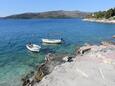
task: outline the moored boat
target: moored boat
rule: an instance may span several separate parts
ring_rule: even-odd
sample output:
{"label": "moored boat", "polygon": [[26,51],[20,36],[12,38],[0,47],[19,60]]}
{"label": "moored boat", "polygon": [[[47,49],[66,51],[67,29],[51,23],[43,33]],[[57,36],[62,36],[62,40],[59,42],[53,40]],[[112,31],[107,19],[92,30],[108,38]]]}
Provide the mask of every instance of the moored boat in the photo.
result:
{"label": "moored boat", "polygon": [[27,44],[26,47],[27,49],[33,52],[39,52],[41,47],[39,45],[33,44]]}
{"label": "moored boat", "polygon": [[43,44],[44,43],[55,44],[57,44],[62,43],[62,39],[42,39]]}

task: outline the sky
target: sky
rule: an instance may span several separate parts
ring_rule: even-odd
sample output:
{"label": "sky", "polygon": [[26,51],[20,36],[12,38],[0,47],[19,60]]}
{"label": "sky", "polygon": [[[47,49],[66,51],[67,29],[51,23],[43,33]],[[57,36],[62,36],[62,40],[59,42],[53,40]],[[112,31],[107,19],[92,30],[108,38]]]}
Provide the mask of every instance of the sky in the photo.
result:
{"label": "sky", "polygon": [[88,12],[93,12],[103,10],[107,10],[107,9],[115,7],[115,0],[0,0],[0,16],[3,17],[1,16],[6,16],[14,14],[16,14],[28,12],[42,12],[46,11],[61,10],[69,10],[67,11],[76,10]]}

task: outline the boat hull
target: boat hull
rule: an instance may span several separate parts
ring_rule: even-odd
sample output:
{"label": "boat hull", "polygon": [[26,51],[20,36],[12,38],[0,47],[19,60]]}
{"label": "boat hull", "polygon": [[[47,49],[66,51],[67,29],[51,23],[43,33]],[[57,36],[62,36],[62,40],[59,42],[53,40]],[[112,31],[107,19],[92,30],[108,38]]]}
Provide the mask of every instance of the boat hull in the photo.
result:
{"label": "boat hull", "polygon": [[27,43],[26,47],[27,49],[33,52],[39,52],[41,47],[38,45],[33,44],[33,47],[30,47]]}
{"label": "boat hull", "polygon": [[58,39],[59,40],[51,39],[42,39],[43,44],[44,43],[53,44],[58,44],[62,43],[62,40]]}

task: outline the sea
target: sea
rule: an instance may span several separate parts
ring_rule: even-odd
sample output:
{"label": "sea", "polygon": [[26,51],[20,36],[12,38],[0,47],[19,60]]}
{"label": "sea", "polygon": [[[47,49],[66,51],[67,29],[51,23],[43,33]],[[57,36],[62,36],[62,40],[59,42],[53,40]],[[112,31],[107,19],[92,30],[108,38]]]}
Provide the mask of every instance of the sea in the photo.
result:
{"label": "sea", "polygon": [[[82,21],[82,19],[0,19],[0,86],[21,86],[22,84],[21,78],[31,71],[35,70],[36,65],[38,65],[44,62],[45,55],[49,54],[47,53],[60,54],[74,54],[76,50],[78,48],[86,43],[93,44],[100,44],[101,41],[115,41],[112,37],[114,34],[115,36],[115,24],[99,23],[90,22]],[[41,40],[42,38],[46,38],[61,39],[61,38],[65,41],[63,42],[65,43],[56,45],[43,44]],[[39,53],[33,53],[26,49],[26,44],[30,42],[41,46],[41,49]]]}

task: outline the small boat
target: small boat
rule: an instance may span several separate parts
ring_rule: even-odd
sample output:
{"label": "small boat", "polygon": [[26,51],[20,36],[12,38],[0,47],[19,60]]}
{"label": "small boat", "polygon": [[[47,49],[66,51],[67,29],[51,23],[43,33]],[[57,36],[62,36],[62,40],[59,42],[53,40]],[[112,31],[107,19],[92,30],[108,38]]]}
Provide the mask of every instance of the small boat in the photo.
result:
{"label": "small boat", "polygon": [[42,39],[43,44],[44,43],[55,44],[57,44],[62,43],[62,39]]}
{"label": "small boat", "polygon": [[26,47],[27,49],[33,52],[39,52],[41,47],[39,45],[33,44],[27,44]]}

